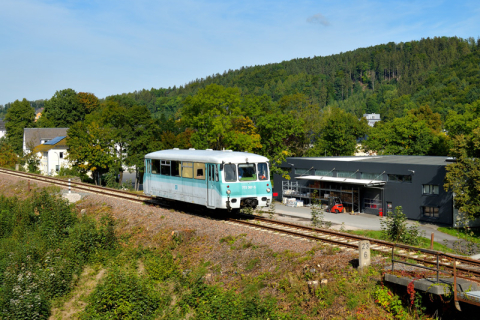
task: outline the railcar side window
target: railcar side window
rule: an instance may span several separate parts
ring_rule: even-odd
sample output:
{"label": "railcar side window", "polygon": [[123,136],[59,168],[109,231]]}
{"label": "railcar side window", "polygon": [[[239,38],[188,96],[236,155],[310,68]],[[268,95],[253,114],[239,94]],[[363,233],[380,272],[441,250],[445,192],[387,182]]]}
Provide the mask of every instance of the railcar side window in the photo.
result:
{"label": "railcar side window", "polygon": [[215,164],[214,166],[215,168],[215,181],[218,182],[219,180],[219,176],[218,165]]}
{"label": "railcar side window", "polygon": [[228,182],[234,182],[237,180],[236,171],[236,165],[234,164],[225,164],[224,167],[225,177],[225,181]]}
{"label": "railcar side window", "polygon": [[160,160],[156,160],[152,159],[152,174],[160,174]]}
{"label": "railcar side window", "polygon": [[259,163],[258,166],[258,172],[259,180],[269,180],[268,173],[268,167],[266,163]]}
{"label": "railcar side window", "polygon": [[238,172],[239,180],[242,181],[253,181],[257,180],[256,175],[255,164],[251,164],[247,163],[248,164],[239,164],[238,168]]}
{"label": "railcar side window", "polygon": [[193,163],[191,162],[183,162],[182,165],[182,177],[185,178],[193,178]]}
{"label": "railcar side window", "polygon": [[203,163],[194,163],[194,167],[195,179],[205,180],[205,164]]}
{"label": "railcar side window", "polygon": [[181,167],[181,162],[179,161],[171,161],[171,175],[173,176],[180,177]]}
{"label": "railcar side window", "polygon": [[170,161],[166,161],[162,160],[161,163],[161,174],[163,175],[170,176]]}

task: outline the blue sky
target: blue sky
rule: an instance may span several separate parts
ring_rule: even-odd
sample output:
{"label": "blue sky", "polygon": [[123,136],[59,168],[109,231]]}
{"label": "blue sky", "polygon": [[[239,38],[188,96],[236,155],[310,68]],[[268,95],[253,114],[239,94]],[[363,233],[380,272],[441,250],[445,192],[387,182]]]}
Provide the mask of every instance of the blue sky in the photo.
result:
{"label": "blue sky", "polygon": [[389,42],[402,42],[437,36],[456,36],[464,38],[480,36],[480,7],[477,1],[277,1],[183,0],[172,1],[78,0],[0,0],[0,105],[24,98],[31,100],[51,98],[57,90],[71,88],[78,92],[90,92],[101,98],[111,95],[138,90],[182,85],[192,80],[243,66],[259,65],[304,57],[324,56]]}

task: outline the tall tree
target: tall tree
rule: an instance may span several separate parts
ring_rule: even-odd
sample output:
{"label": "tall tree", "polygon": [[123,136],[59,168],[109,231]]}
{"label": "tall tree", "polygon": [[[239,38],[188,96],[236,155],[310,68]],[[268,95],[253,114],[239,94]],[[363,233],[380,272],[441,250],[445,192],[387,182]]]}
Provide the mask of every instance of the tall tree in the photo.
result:
{"label": "tall tree", "polygon": [[45,102],[45,108],[42,117],[46,117],[54,127],[61,127],[68,128],[75,123],[79,121],[83,121],[85,119],[86,111],[86,105],[80,102],[80,100],[76,92],[72,89],[66,89],[57,91],[51,99]]}
{"label": "tall tree", "polygon": [[7,133],[7,137],[11,145],[14,149],[17,154],[22,155],[23,143],[24,128],[36,126],[34,121],[35,115],[34,108],[30,106],[30,104],[25,98],[21,102],[17,100],[8,108],[7,113],[5,117],[5,126]]}

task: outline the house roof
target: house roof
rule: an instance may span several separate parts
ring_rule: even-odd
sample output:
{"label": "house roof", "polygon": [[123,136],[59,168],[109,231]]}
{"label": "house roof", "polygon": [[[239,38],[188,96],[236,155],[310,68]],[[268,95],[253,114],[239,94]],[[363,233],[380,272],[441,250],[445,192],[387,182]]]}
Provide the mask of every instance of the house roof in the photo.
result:
{"label": "house roof", "polygon": [[49,141],[43,144],[41,144],[37,146],[34,148],[34,152],[45,152],[57,146],[66,146],[66,136],[58,136],[60,137],[56,137]]}
{"label": "house roof", "polygon": [[24,144],[27,149],[31,149],[41,144],[41,141],[46,139],[51,140],[57,137],[62,136],[67,136],[67,132],[68,128],[24,128]]}

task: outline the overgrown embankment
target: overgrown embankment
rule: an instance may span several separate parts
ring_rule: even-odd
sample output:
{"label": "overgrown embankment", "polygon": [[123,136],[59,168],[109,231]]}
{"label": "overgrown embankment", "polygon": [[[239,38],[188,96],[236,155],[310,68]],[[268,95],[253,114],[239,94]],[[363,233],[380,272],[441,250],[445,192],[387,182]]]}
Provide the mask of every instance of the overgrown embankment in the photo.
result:
{"label": "overgrown embankment", "polygon": [[[91,195],[73,208],[56,196],[38,190],[22,199],[0,196],[0,298],[2,319],[152,319],[305,319],[344,318],[361,319],[403,317],[408,319],[422,317],[411,305],[406,293],[398,297],[381,285],[383,257],[373,256],[374,265],[362,275],[354,268],[356,253],[349,253],[333,247],[307,243],[253,230],[240,232],[238,228],[215,221],[158,208],[108,199],[103,202]],[[171,232],[175,225],[180,229],[191,227],[188,236],[172,237]],[[22,189],[21,185],[11,185],[11,190]],[[313,284],[308,281],[319,281],[318,285]]]}

